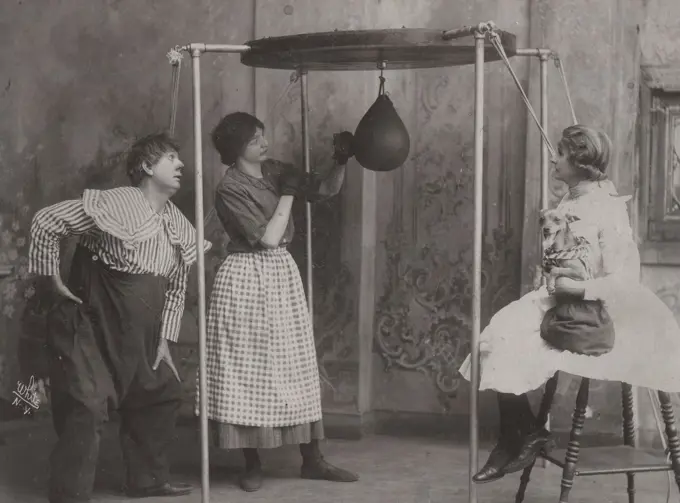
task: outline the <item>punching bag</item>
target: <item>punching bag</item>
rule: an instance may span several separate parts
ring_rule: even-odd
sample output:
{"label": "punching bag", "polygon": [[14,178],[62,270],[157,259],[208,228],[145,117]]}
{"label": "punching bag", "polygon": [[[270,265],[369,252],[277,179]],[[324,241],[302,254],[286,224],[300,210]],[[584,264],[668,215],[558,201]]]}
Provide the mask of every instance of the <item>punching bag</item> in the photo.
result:
{"label": "punching bag", "polygon": [[353,148],[355,157],[364,168],[374,171],[391,171],[401,166],[407,159],[410,148],[410,139],[407,129],[397,113],[389,97],[382,92],[382,85],[379,96],[360,121],[354,134]]}

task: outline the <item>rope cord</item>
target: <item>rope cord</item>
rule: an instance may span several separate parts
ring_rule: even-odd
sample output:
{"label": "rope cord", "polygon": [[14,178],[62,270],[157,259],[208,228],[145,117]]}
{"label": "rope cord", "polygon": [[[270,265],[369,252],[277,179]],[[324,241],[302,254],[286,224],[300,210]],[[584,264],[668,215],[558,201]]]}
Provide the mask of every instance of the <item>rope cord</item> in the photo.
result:
{"label": "rope cord", "polygon": [[[283,99],[289,92],[292,87],[299,81],[300,75],[298,72],[292,72],[290,76],[288,84],[285,87],[276,100],[269,109],[263,119],[263,123],[272,119],[272,113],[276,110]],[[213,219],[217,216],[215,207],[213,206],[204,218],[204,228],[206,229]]]}
{"label": "rope cord", "polygon": [[295,85],[299,80],[300,76],[299,72],[292,72],[289,78],[289,82],[288,83],[280,95],[267,112],[266,116],[263,118],[263,122],[266,122],[271,116],[274,111],[278,106],[282,100],[288,93],[294,84]]}
{"label": "rope cord", "polygon": [[503,47],[498,34],[494,31],[490,31],[489,34],[490,41],[499,54],[509,71],[526,105],[528,110],[535,122],[546,144],[552,158],[553,160],[557,157],[556,152],[540,122],[522,86],[518,78],[511,65]]}
{"label": "rope cord", "polygon": [[178,105],[178,101],[181,64],[183,57],[180,46],[177,46],[168,52],[167,57],[172,67],[171,96],[170,124],[169,129],[170,135],[174,135],[176,124],[176,118]]}
{"label": "rope cord", "polygon": [[386,80],[383,74],[384,72],[384,68],[380,68],[379,84],[379,88],[378,95],[381,96],[385,94],[385,84]]}
{"label": "rope cord", "polygon": [[558,69],[559,73],[570,109],[572,120],[574,125],[578,124],[573,104],[571,97],[565,70],[563,64],[561,60],[557,54],[553,54],[555,65]]}

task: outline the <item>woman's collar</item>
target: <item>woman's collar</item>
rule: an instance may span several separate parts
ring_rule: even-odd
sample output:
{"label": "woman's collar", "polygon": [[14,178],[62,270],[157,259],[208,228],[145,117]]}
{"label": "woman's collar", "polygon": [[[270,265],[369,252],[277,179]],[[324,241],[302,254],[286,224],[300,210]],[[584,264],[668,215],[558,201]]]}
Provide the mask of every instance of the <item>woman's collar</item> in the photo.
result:
{"label": "woman's collar", "polygon": [[258,188],[269,188],[273,186],[271,181],[269,178],[266,163],[262,163],[262,171],[263,177],[261,178],[255,177],[244,172],[239,169],[233,164],[229,169],[234,177],[245,183]]}
{"label": "woman's collar", "polygon": [[586,180],[584,180],[568,188],[569,194],[570,199],[576,199],[580,197],[593,191],[597,186],[598,183]]}
{"label": "woman's collar", "polygon": [[618,194],[613,184],[610,180],[596,181],[584,180],[569,188],[569,199],[577,199],[585,195],[587,195],[600,190],[605,191],[611,196],[617,196]]}

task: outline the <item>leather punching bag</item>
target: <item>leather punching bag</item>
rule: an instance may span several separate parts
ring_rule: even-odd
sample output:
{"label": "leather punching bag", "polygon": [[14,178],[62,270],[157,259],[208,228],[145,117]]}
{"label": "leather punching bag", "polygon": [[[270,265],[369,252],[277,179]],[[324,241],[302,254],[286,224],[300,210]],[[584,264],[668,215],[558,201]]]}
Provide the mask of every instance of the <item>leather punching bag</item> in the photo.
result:
{"label": "leather punching bag", "polygon": [[397,113],[389,97],[381,92],[376,100],[363,117],[359,123],[354,134],[353,148],[356,160],[365,168],[374,171],[391,171],[401,166],[407,159],[410,148],[410,139],[407,129]]}

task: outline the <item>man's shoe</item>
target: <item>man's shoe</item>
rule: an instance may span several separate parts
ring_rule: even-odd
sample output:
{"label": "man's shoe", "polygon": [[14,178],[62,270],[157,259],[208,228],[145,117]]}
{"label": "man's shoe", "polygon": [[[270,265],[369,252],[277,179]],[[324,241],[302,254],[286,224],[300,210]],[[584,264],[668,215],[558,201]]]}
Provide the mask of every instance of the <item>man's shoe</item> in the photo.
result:
{"label": "man's shoe", "polygon": [[133,498],[159,497],[180,496],[190,494],[193,488],[190,484],[182,483],[166,483],[156,486],[141,488],[130,488],[126,489],[126,496]]}

